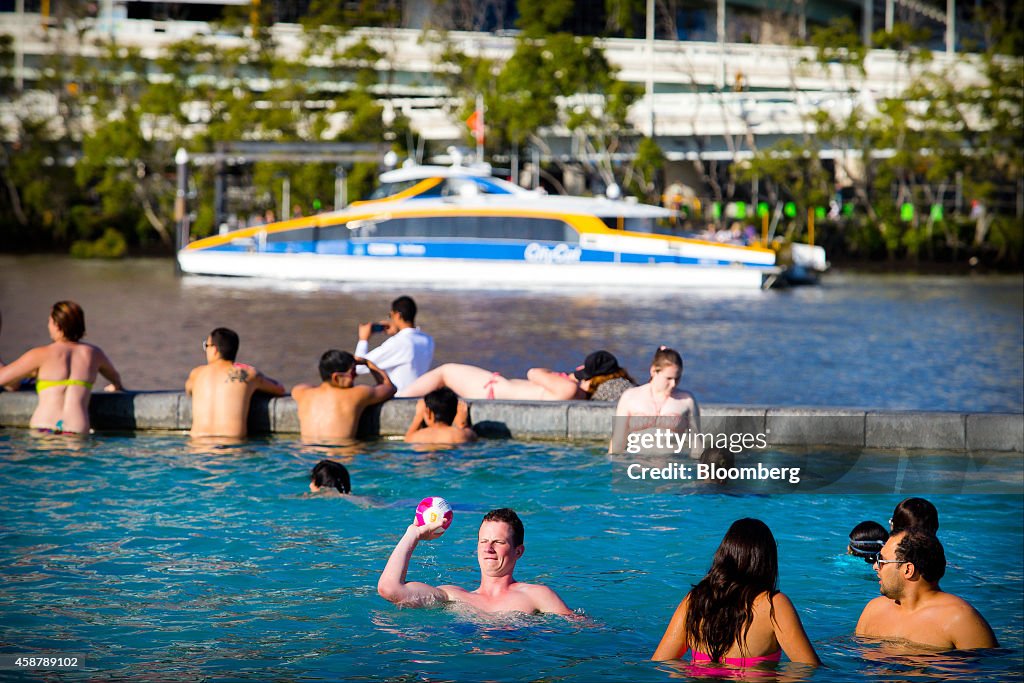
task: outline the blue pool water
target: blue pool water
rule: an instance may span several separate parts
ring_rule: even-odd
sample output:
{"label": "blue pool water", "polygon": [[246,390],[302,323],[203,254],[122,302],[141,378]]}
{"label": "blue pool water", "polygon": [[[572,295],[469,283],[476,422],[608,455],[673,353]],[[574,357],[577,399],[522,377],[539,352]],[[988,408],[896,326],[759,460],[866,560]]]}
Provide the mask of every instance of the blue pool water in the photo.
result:
{"label": "blue pool water", "polygon": [[[401,443],[378,442],[346,455],[275,438],[215,451],[192,449],[183,435],[104,436],[79,446],[59,438],[36,439],[17,429],[0,431],[0,654],[76,654],[86,667],[62,678],[181,680],[662,681],[686,675],[686,670],[647,661],[679,599],[703,574],[724,531],[736,517],[753,516],[766,520],[780,542],[780,587],[792,598],[826,667],[814,671],[785,664],[782,672],[815,681],[949,680],[996,681],[1021,679],[1024,630],[1022,597],[1024,501],[1020,495],[934,495],[950,566],[942,588],[968,598],[990,621],[1003,648],[983,655],[895,657],[850,636],[862,606],[877,594],[877,580],[867,564],[844,555],[847,531],[863,518],[884,522],[905,493],[761,495],[623,488],[613,483],[612,464],[600,447],[490,441],[459,450],[418,452]],[[409,579],[476,587],[475,533],[480,517],[489,508],[512,505],[525,519],[527,550],[515,573],[520,580],[546,582],[586,618],[471,615],[456,609],[398,609],[378,597],[374,586],[389,553],[424,495],[444,495],[456,506],[454,525],[442,539],[420,545],[413,558]],[[308,471],[327,454],[348,464],[359,499],[307,495]],[[1013,478],[1021,472],[1020,456],[988,462]]]}

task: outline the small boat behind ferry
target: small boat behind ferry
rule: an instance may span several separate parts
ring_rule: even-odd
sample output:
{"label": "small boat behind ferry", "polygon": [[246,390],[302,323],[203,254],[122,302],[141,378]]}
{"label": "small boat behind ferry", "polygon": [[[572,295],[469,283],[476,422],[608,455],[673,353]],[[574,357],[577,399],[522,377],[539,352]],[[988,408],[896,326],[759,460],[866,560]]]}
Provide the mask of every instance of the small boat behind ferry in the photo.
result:
{"label": "small boat behind ferry", "polygon": [[392,170],[380,176],[381,184],[370,198],[337,211],[245,228],[191,242],[177,254],[181,270],[186,273],[280,279],[495,288],[547,286],[563,287],[760,288],[784,276],[772,249],[756,246],[724,244],[676,235],[666,226],[674,215],[669,209],[630,201],[553,195],[526,189],[491,175],[489,166],[412,166]]}

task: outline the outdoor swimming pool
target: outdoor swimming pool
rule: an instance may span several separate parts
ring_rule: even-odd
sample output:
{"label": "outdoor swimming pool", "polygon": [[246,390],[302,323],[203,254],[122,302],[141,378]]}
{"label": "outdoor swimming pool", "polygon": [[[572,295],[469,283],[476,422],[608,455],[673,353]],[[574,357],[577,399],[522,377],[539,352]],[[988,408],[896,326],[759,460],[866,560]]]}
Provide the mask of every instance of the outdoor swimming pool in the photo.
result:
{"label": "outdoor swimming pool", "polygon": [[[181,434],[105,436],[89,440],[79,449],[59,436],[40,439],[10,428],[0,432],[0,654],[77,655],[85,666],[73,678],[172,680],[661,681],[687,674],[685,669],[647,661],[681,595],[707,570],[714,549],[732,520],[756,516],[772,527],[780,546],[780,587],[792,598],[826,667],[812,671],[784,664],[785,673],[815,681],[947,680],[986,681],[1019,680],[1023,669],[1024,499],[1018,494],[928,494],[928,490],[857,494],[737,494],[727,490],[624,487],[614,481],[613,466],[601,447],[543,443],[487,442],[457,450],[418,452],[399,442],[373,442],[348,455],[277,438],[214,451],[193,450]],[[877,594],[877,582],[866,562],[843,555],[849,529],[864,518],[885,523],[895,504],[909,493],[924,494],[937,504],[949,565],[942,587],[969,599],[991,623],[1004,649],[977,656],[893,657],[850,636],[862,606]],[[524,517],[527,550],[515,573],[520,580],[546,582],[587,619],[571,622],[558,617],[481,617],[450,609],[398,609],[376,596],[376,580],[394,544],[424,495],[444,495],[457,507],[453,526],[441,540],[420,545],[412,560],[409,579],[476,587],[475,530],[484,511],[511,505]],[[362,500],[307,495],[308,471],[328,454],[346,463]],[[1020,455],[987,460],[988,473],[1020,481]]]}

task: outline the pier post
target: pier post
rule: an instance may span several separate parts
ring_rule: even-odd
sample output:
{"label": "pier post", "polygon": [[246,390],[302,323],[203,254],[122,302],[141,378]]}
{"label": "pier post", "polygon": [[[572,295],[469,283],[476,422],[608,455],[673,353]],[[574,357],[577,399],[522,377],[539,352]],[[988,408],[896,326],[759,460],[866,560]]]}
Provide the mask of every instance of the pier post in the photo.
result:
{"label": "pier post", "polygon": [[[177,236],[177,250],[181,250],[189,244],[189,224],[187,206],[187,190],[189,154],[183,147],[178,149],[175,155],[175,161],[177,168],[177,179],[174,209],[174,214]],[[175,259],[176,271],[179,271],[180,267]]]}

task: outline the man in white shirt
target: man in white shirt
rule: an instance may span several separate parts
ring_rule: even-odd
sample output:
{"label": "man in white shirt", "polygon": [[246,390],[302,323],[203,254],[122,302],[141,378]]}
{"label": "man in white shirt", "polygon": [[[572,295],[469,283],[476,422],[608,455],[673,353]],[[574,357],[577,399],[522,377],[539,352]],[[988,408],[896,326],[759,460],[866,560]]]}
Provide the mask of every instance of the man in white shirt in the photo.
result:
{"label": "man in white shirt", "polygon": [[[359,326],[355,356],[368,359],[385,371],[399,392],[428,370],[432,362],[434,347],[434,339],[415,326],[416,305],[411,297],[401,296],[392,302],[388,321],[377,323],[364,323]],[[386,332],[390,337],[375,349],[369,351],[369,337],[376,331]],[[357,372],[362,375],[368,371],[365,366],[357,366]]]}

